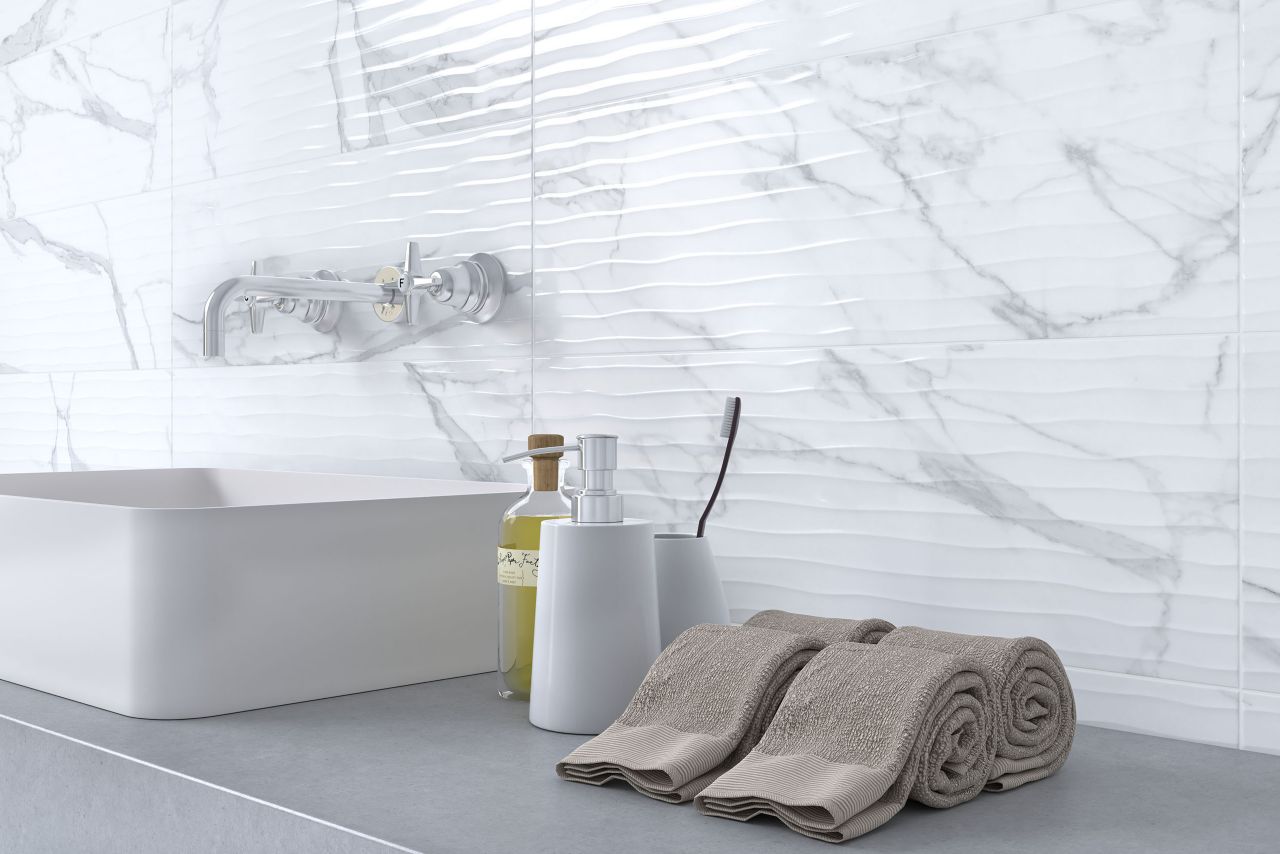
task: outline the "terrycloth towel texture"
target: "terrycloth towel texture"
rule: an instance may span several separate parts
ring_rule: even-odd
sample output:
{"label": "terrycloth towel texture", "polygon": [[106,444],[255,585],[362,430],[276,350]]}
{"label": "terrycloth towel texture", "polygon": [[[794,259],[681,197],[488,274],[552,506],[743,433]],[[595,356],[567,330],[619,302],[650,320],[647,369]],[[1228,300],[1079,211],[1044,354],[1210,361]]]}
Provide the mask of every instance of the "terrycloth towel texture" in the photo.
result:
{"label": "terrycloth towel texture", "polygon": [[988,682],[969,658],[910,647],[840,643],[820,651],[795,679],[762,740],[750,754],[696,797],[695,804],[704,814],[744,821],[759,815],[774,815],[796,832],[836,843],[863,834],[884,823],[901,809],[908,797],[933,807],[950,807],[978,796],[988,778],[993,757]]}
{"label": "terrycloth towel texture", "polygon": [[558,775],[565,779],[598,786],[617,778],[655,799],[676,803],[687,801],[739,760],[756,744],[797,672],[825,645],[818,639],[766,628],[696,625],[679,636],[658,656],[623,715],[603,732],[580,747],[555,766]]}
{"label": "terrycloth towel texture", "polygon": [[914,627],[894,629],[880,642],[884,645],[900,645],[968,655],[978,662],[993,686],[995,759],[986,787],[987,791],[1005,791],[1051,775],[1065,763],[1072,744],[1076,726],[1076,711],[1070,682],[1061,661],[1049,644],[1034,637],[1007,638],[960,634]]}
{"label": "terrycloth towel texture", "polygon": [[818,638],[828,645],[843,642],[876,643],[895,628],[891,623],[878,619],[859,620],[817,617],[778,610],[767,610],[759,612],[745,622],[745,626],[775,629]]}

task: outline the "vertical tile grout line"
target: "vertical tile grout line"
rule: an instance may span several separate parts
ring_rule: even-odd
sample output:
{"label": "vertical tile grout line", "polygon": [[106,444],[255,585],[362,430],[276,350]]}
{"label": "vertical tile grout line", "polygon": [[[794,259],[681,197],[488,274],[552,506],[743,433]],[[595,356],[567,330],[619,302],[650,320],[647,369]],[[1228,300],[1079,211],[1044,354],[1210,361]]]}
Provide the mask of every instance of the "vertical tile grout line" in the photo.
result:
{"label": "vertical tile grout line", "polygon": [[1245,527],[1245,490],[1244,467],[1245,441],[1244,418],[1245,372],[1243,323],[1244,319],[1244,200],[1244,153],[1245,149],[1244,102],[1244,10],[1241,2],[1236,5],[1237,15],[1236,107],[1237,111],[1237,292],[1236,368],[1237,470],[1237,552],[1236,558],[1237,664],[1236,700],[1237,704],[1237,749],[1244,748],[1244,601],[1243,562]]}
{"label": "vertical tile grout line", "polygon": [[174,329],[175,267],[174,258],[176,241],[175,216],[176,211],[174,185],[176,153],[175,149],[176,127],[175,115],[176,93],[176,79],[174,57],[176,50],[174,29],[176,22],[176,0],[170,0],[166,30],[169,57],[168,108],[170,129],[169,148],[169,217],[170,221],[169,272],[169,304],[168,308],[169,334],[168,338],[169,356],[168,362],[169,380],[169,469],[175,468],[175,450],[176,446],[175,423],[176,375],[174,368]]}
{"label": "vertical tile grout line", "polygon": [[529,95],[530,99],[529,118],[529,205],[528,210],[529,288],[530,292],[528,333],[529,337],[528,362],[529,380],[529,410],[528,433],[532,434],[537,431],[536,378],[536,290],[535,234],[536,224],[535,207],[536,185],[535,175],[536,151],[536,58],[535,43],[536,21],[536,0],[529,0]]}

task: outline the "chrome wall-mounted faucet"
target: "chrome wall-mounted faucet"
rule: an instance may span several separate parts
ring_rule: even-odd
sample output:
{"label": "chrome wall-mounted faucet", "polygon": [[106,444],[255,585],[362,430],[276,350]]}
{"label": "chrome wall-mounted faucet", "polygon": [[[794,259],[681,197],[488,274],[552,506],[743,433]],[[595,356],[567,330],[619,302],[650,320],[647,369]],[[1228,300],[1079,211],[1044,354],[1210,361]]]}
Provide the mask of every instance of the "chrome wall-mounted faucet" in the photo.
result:
{"label": "chrome wall-mounted faucet", "polygon": [[418,243],[410,241],[403,267],[387,266],[378,271],[372,282],[349,281],[328,270],[317,271],[313,277],[259,276],[254,263],[249,275],[233,277],[219,284],[207,299],[203,315],[203,355],[207,359],[225,355],[225,314],[234,303],[243,303],[250,313],[250,333],[261,333],[268,309],[296,317],[324,332],[333,330],[343,303],[366,303],[372,305],[377,316],[387,323],[402,319],[407,325],[417,322],[416,298],[424,292],[437,302],[452,307],[472,322],[483,323],[492,319],[501,309],[506,286],[506,271],[494,256],[482,253],[424,276]]}

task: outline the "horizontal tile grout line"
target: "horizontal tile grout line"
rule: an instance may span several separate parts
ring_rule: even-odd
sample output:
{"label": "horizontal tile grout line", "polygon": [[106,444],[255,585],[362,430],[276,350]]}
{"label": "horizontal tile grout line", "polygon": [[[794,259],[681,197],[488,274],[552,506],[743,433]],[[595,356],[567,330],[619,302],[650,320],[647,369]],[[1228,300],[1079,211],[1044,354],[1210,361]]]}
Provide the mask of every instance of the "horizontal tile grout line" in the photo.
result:
{"label": "horizontal tile grout line", "polygon": [[1065,665],[1068,670],[1073,670],[1085,673],[1136,679],[1142,681],[1186,687],[1209,689],[1222,692],[1237,693],[1243,691],[1238,686],[1213,683],[1200,682],[1134,673],[1079,666],[1066,663]]}
{"label": "horizontal tile grout line", "polygon": [[799,353],[879,349],[936,348],[989,345],[1037,346],[1071,342],[1140,342],[1144,341],[1228,337],[1240,341],[1280,335],[1280,329],[1240,333],[1232,331],[1163,333],[1089,336],[1060,338],[983,339],[940,341],[901,341],[866,344],[803,345],[687,350],[630,350],[575,353],[571,352],[532,354],[514,349],[508,354],[499,353],[450,356],[428,353],[415,356],[408,352],[397,355],[394,350],[370,359],[355,358],[292,362],[269,362],[242,364],[187,364],[135,369],[123,368],[68,368],[23,370],[0,373],[0,383],[7,377],[56,376],[111,373],[129,374],[210,370],[214,369],[241,370],[271,368],[312,368],[428,362],[440,365],[491,363],[531,360],[534,365],[557,360],[585,361],[637,357],[674,357],[707,358],[732,356],[736,354]]}
{"label": "horizontal tile grout line", "polygon": [[272,809],[384,846],[392,850],[414,854],[422,854],[422,852],[284,806],[267,801],[203,779],[60,732],[0,713],[0,719],[48,735],[154,770]]}

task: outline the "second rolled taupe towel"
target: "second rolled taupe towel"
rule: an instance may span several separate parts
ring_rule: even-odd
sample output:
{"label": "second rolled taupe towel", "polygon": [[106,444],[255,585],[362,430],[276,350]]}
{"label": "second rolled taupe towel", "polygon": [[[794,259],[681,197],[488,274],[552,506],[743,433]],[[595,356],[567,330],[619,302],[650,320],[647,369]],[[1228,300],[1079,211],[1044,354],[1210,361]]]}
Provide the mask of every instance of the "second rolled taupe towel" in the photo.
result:
{"label": "second rolled taupe towel", "polygon": [[738,764],[718,778],[694,800],[704,814],[744,821],[759,815],[774,815],[796,832],[837,843],[877,828],[899,811],[909,797],[932,807],[950,807],[978,796],[988,778],[992,761],[991,707],[986,678],[967,657],[908,647],[842,643],[826,647],[797,676],[759,744]]}
{"label": "second rolled taupe towel", "polygon": [[1047,643],[1034,637],[1007,638],[961,634],[914,627],[902,627],[894,630],[883,638],[881,645],[915,647],[968,655],[987,673],[993,687],[995,758],[986,787],[987,791],[1004,791],[1051,775],[1065,763],[1072,744],[1076,726],[1076,713],[1072,689],[1061,660]]}
{"label": "second rolled taupe towel", "polygon": [[825,644],[816,638],[766,628],[698,625],[679,635],[655,661],[628,707],[617,721],[557,764],[556,771],[563,779],[595,785],[621,779],[649,797],[673,803],[686,802],[753,748],[795,675]]}
{"label": "second rolled taupe towel", "polygon": [[854,619],[828,618],[799,614],[778,610],[765,610],[757,613],[745,622],[745,626],[775,629],[815,637],[829,645],[842,642],[876,643],[894,629],[893,624],[881,619]]}

